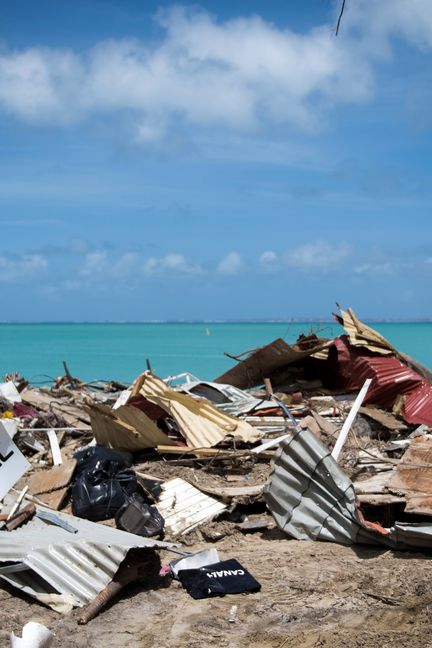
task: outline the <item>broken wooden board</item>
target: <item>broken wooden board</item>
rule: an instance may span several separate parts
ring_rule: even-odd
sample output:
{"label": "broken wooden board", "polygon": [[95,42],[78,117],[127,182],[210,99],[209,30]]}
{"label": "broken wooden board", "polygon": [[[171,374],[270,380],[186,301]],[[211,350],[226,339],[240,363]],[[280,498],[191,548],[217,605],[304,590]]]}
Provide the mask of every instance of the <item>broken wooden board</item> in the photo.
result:
{"label": "broken wooden board", "polygon": [[387,429],[391,431],[402,430],[407,429],[408,426],[402,421],[392,414],[384,410],[374,406],[368,405],[360,408],[359,412],[364,415],[377,422],[381,425]]}
{"label": "broken wooden board", "polygon": [[46,413],[50,412],[63,417],[67,424],[72,427],[85,428],[90,428],[90,418],[84,409],[68,402],[69,399],[64,397],[58,398],[53,395],[37,389],[26,389],[21,393],[22,401],[26,404],[30,405],[41,411]]}
{"label": "broken wooden board", "polygon": [[388,493],[387,489],[387,485],[390,479],[393,474],[393,470],[389,470],[380,472],[366,479],[357,481],[353,483],[356,495],[371,494],[383,494]]}
{"label": "broken wooden board", "polygon": [[361,504],[366,504],[372,506],[384,506],[394,504],[405,504],[405,498],[403,497],[393,495],[389,493],[378,494],[376,493],[370,493],[368,494],[361,494],[356,497],[357,501]]}
{"label": "broken wooden board", "polygon": [[186,533],[206,521],[214,518],[227,508],[225,504],[209,496],[182,479],[176,478],[165,482],[162,486],[162,492],[156,504],[158,510],[165,520],[165,529],[174,536]]}
{"label": "broken wooden board", "polygon": [[321,431],[319,424],[316,421],[313,416],[307,416],[305,417],[299,421],[299,424],[302,429],[306,429],[307,428],[317,436],[319,436]]}
{"label": "broken wooden board", "polygon": [[263,492],[265,484],[259,484],[257,485],[217,487],[219,486],[206,486],[200,485],[201,490],[217,497],[226,502],[230,502],[235,499],[238,503],[247,504],[260,498]]}
{"label": "broken wooden board", "polygon": [[388,485],[389,490],[394,493],[398,494],[402,493],[405,497],[406,501],[406,512],[428,515],[432,515],[432,438],[421,436],[413,439],[410,445],[403,456],[400,463],[394,471]]}
{"label": "broken wooden board", "polygon": [[29,489],[29,494],[38,495],[42,493],[47,493],[62,488],[67,487],[71,481],[77,462],[75,459],[71,459],[58,466],[55,466],[49,469],[40,470],[32,475],[31,476],[28,481]]}
{"label": "broken wooden board", "polygon": [[338,433],[339,429],[335,424],[314,410],[312,408],[311,414],[320,428],[323,433],[330,436],[334,436]]}
{"label": "broken wooden board", "polygon": [[372,470],[376,472],[380,471],[384,471],[388,472],[393,466],[399,463],[399,461],[394,459],[390,459],[386,456],[382,454],[377,450],[375,450],[372,452],[368,452],[364,450],[360,450],[358,454],[357,459],[356,466],[365,469]]}
{"label": "broken wooden board", "polygon": [[68,492],[68,487],[57,489],[51,492],[38,495],[38,498],[46,504],[47,506],[56,510],[59,510]]}

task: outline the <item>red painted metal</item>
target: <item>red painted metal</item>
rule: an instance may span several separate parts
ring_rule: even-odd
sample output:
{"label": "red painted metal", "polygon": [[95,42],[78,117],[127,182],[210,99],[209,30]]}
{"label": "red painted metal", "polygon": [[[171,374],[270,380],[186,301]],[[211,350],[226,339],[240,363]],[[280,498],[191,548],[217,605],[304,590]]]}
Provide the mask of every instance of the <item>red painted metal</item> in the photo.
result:
{"label": "red painted metal", "polygon": [[432,383],[394,356],[380,356],[363,349],[355,348],[350,345],[347,336],[341,336],[334,341],[337,352],[337,366],[339,375],[343,378],[346,388],[350,390],[359,390],[367,378],[372,378],[373,382],[369,388],[365,402],[377,404],[390,409],[400,395],[404,396],[404,402],[400,413],[408,423],[432,425]]}
{"label": "red painted metal", "polygon": [[423,384],[407,394],[405,398],[401,413],[407,422],[415,424],[424,424],[432,427],[432,383],[424,381]]}
{"label": "red painted metal", "polygon": [[368,391],[365,402],[370,402],[382,405],[388,407],[392,407],[397,397],[421,385],[423,381],[422,377],[409,367],[394,357],[378,357],[371,357],[357,358],[353,363],[351,377],[349,383],[350,389],[359,389],[364,383],[367,378],[372,378],[373,381]]}

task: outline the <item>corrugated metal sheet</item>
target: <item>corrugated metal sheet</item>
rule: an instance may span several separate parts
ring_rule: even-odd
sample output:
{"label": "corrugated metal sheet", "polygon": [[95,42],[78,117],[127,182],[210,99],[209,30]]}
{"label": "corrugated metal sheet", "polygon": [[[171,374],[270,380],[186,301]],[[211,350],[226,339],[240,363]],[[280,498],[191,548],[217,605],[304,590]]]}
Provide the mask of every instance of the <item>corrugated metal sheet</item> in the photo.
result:
{"label": "corrugated metal sheet", "polygon": [[333,459],[330,453],[310,431],[306,429],[301,432],[295,433],[292,438],[282,443],[273,462],[269,485],[265,491],[264,498],[279,527],[295,538],[301,540],[329,540],[346,544],[364,541],[368,541],[369,537],[356,517],[354,487],[349,479]]}
{"label": "corrugated metal sheet", "polygon": [[205,398],[211,402],[219,409],[231,415],[238,416],[238,415],[248,413],[256,408],[269,406],[268,402],[263,403],[263,399],[258,399],[235,387],[228,385],[196,380],[185,382],[175,388],[185,393]]}
{"label": "corrugated metal sheet", "polygon": [[394,347],[379,333],[372,328],[357,319],[356,315],[350,307],[346,312],[339,305],[339,309],[341,316],[333,314],[334,318],[344,327],[347,332],[351,346],[367,348],[370,351],[383,355],[389,355],[395,353]]}
{"label": "corrugated metal sheet", "polygon": [[264,378],[271,377],[272,373],[281,368],[315,354],[331,345],[334,341],[318,341],[317,344],[308,349],[301,349],[298,345],[290,346],[283,339],[279,338],[269,344],[253,351],[243,360],[222,375],[216,378],[214,382],[230,384],[241,389],[246,389],[263,383]]}
{"label": "corrugated metal sheet", "polygon": [[350,307],[346,313],[338,305],[341,315],[333,314],[336,321],[343,325],[348,334],[349,340],[352,346],[359,349],[364,349],[380,355],[394,355],[400,360],[412,368],[425,379],[430,382],[432,381],[432,372],[426,367],[416,360],[404,353],[397,350],[378,332],[359,320]]}
{"label": "corrugated metal sheet", "polygon": [[182,394],[169,387],[161,380],[149,372],[145,372],[137,381],[140,395],[163,409],[173,417],[189,447],[194,448],[207,448],[212,447],[224,440],[226,436],[231,436],[240,441],[247,442],[256,442],[262,437],[262,433],[254,428],[244,421],[234,418],[220,411],[208,401],[203,399],[196,400],[187,394]]}
{"label": "corrugated metal sheet", "polygon": [[335,349],[337,350],[338,370],[345,380],[345,386],[349,389],[356,390],[360,389],[366,378],[372,378],[373,382],[368,391],[366,402],[378,404],[391,409],[399,396],[403,396],[403,402],[399,412],[408,423],[432,425],[432,384],[412,368],[402,361],[394,356],[388,356],[364,355],[362,351],[349,345],[345,336],[335,339]]}
{"label": "corrugated metal sheet", "polygon": [[394,357],[360,357],[355,360],[352,366],[351,378],[349,384],[349,388],[354,390],[363,384],[366,378],[372,378],[373,382],[370,387],[366,398],[366,402],[371,402],[389,407],[392,407],[397,397],[401,394],[406,393],[422,383],[422,377],[409,367]]}
{"label": "corrugated metal sheet", "polygon": [[355,543],[382,544],[393,548],[404,549],[414,546],[432,546],[432,524],[409,525],[397,523],[388,530],[365,520],[357,504],[353,484],[331,456],[329,450],[306,428],[281,444],[273,462],[270,482],[265,491],[264,498],[278,526],[289,535],[300,540],[324,540],[347,544]]}
{"label": "corrugated metal sheet", "polygon": [[102,404],[92,403],[88,406],[93,434],[98,443],[110,448],[130,451],[148,448],[153,448],[159,445],[173,445],[173,441],[143,412],[135,407],[127,405],[112,409]]}
{"label": "corrugated metal sheet", "polygon": [[82,606],[91,601],[110,581],[129,550],[134,547],[151,548],[171,548],[176,545],[141,537],[59,512],[55,514],[79,530],[74,534],[35,517],[24,526],[11,532],[0,531],[0,577],[46,604],[48,594],[66,595],[75,606]]}
{"label": "corrugated metal sheet", "polygon": [[175,478],[166,482],[162,486],[162,492],[156,504],[157,508],[165,520],[165,528],[170,531],[173,535],[178,535],[189,531],[205,521],[213,518],[227,508],[225,504],[216,499],[205,494],[187,482],[179,478]]}
{"label": "corrugated metal sheet", "polygon": [[432,427],[432,384],[424,382],[406,395],[404,401],[401,412],[406,421],[413,424],[424,424]]}

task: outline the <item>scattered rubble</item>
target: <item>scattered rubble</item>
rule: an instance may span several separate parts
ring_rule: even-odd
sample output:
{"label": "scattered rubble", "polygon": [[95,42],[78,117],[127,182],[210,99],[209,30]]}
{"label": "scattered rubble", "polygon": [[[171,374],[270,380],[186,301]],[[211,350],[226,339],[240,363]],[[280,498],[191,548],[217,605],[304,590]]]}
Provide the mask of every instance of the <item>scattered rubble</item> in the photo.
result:
{"label": "scattered rubble", "polygon": [[[274,523],[286,535],[299,540],[324,540],[345,544],[370,544],[397,550],[426,550],[432,547],[432,374],[427,368],[393,348],[381,335],[358,320],[351,309],[336,316],[347,332],[333,340],[304,335],[292,346],[279,339],[259,349],[234,356],[238,364],[213,381],[205,381],[186,373],[161,380],[148,369],[129,386],[114,381],[86,384],[70,374],[69,369],[49,387],[33,387],[16,375],[0,384],[0,579],[63,615],[80,606],[79,624],[87,624],[132,581],[156,588],[178,579],[194,598],[259,591],[262,586],[235,555],[219,556],[214,546],[197,552],[187,550],[195,538],[213,545],[229,535],[247,537],[275,532]],[[237,605],[232,605],[227,621],[238,625]]]}

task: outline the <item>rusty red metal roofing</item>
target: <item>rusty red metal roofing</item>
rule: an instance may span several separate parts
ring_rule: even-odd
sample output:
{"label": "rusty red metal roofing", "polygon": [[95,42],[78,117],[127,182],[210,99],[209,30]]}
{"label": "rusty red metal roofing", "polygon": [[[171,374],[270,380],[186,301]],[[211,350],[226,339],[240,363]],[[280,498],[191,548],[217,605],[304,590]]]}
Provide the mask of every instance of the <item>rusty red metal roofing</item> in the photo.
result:
{"label": "rusty red metal roofing", "polygon": [[428,382],[425,382],[405,396],[404,402],[401,413],[406,421],[413,424],[424,424],[432,427],[432,384]]}
{"label": "rusty red metal roofing", "polygon": [[337,352],[338,372],[345,382],[345,388],[352,390],[357,390],[361,388],[367,378],[372,378],[373,382],[369,388],[365,402],[381,405],[389,409],[393,407],[397,398],[402,395],[404,400],[400,413],[408,423],[432,425],[432,383],[427,380],[413,369],[394,356],[383,356],[372,354],[366,350],[360,350],[351,346],[346,336],[341,336],[334,341]]}
{"label": "rusty red metal roofing", "polygon": [[392,357],[360,357],[355,360],[352,366],[352,370],[349,385],[350,389],[360,389],[366,379],[371,377],[373,381],[367,393],[366,402],[370,402],[388,407],[392,407],[398,396],[407,392],[421,385],[423,381],[420,375],[396,358]]}

